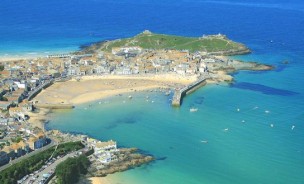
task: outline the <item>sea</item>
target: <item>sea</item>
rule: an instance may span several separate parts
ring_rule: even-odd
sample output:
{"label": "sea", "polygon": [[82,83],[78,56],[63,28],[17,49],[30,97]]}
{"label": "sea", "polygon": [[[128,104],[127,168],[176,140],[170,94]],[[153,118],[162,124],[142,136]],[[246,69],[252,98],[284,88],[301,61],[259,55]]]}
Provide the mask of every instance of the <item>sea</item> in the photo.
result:
{"label": "sea", "polygon": [[[226,34],[230,39],[246,44],[252,51],[250,55],[233,56],[233,58],[273,65],[275,70],[258,72],[254,71],[240,71],[233,74],[234,80],[232,84],[221,83],[207,85],[185,97],[180,108],[172,108],[170,102],[172,96],[166,96],[160,91],[134,93],[132,100],[127,99],[129,94],[100,100],[76,106],[74,110],[56,111],[51,114],[51,120],[47,125],[47,129],[57,129],[67,132],[85,134],[104,141],[113,139],[118,142],[118,147],[138,147],[141,153],[152,155],[157,159],[148,164],[126,171],[107,176],[113,183],[128,184],[304,184],[304,4],[303,0],[146,0],[53,0],[49,1],[33,0],[2,0],[0,4],[0,57],[33,56],[46,55],[56,53],[66,53],[80,49],[81,46],[103,40],[131,37],[147,29],[153,32],[196,37],[209,34]],[[198,112],[189,112],[191,107],[197,108]]]}

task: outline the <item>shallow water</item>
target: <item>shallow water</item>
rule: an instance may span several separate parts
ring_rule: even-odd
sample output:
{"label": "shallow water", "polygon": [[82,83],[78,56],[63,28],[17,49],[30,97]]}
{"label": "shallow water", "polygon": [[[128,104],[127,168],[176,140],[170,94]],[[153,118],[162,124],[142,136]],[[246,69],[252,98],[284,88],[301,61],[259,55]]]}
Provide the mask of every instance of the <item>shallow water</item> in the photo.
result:
{"label": "shallow water", "polygon": [[[232,39],[246,44],[254,51],[250,55],[233,57],[249,61],[257,61],[276,66],[276,70],[264,72],[243,71],[234,74],[235,83],[231,85],[224,84],[207,86],[186,97],[180,110],[170,107],[169,97],[161,93],[137,93],[132,100],[128,100],[126,95],[105,100],[99,105],[98,101],[90,108],[85,109],[89,104],[78,106],[74,110],[52,113],[53,119],[47,126],[65,131],[83,133],[102,140],[114,139],[118,141],[119,146],[138,147],[145,153],[154,155],[158,160],[150,164],[111,176],[118,183],[224,183],[303,183],[304,159],[303,155],[304,141],[304,102],[303,98],[304,28],[303,24],[304,16],[302,1],[294,0],[288,2],[271,0],[263,1],[192,1],[188,0],[178,1],[151,1],[143,0],[134,2],[129,0],[117,1],[92,0],[82,1],[77,0],[63,1],[54,0],[46,2],[37,0],[23,1],[2,0],[0,7],[0,55],[13,55],[41,53],[47,54],[64,50],[66,52],[77,49],[80,45],[100,40],[132,36],[148,28],[152,32],[192,36],[200,36],[204,34],[216,34],[220,32]],[[193,114],[189,112],[190,107],[195,107],[199,110]],[[145,95],[150,96],[154,103],[146,102]],[[287,60],[290,64],[282,64]],[[201,142],[208,140],[207,144]]]}

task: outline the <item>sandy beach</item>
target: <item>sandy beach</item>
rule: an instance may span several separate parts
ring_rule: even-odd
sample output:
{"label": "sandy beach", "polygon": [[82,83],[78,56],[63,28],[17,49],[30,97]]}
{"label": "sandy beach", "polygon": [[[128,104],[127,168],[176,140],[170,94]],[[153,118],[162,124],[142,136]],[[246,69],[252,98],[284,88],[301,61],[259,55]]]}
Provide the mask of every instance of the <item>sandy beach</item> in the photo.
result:
{"label": "sandy beach", "polygon": [[41,108],[40,107],[39,112],[28,112],[28,114],[30,117],[31,118],[27,121],[32,124],[34,124],[32,125],[38,127],[42,129],[44,128],[44,124],[47,120],[47,114],[51,113],[50,112],[50,110],[48,109]]}
{"label": "sandy beach", "polygon": [[72,104],[74,105],[88,102],[93,101],[112,96],[125,93],[130,93],[138,91],[142,91],[160,88],[164,88],[171,89],[178,87],[180,87],[193,82],[196,80],[196,76],[186,77],[182,77],[177,75],[173,75],[163,74],[165,75],[141,76],[115,76],[111,75],[105,76],[86,76],[82,77],[80,81],[73,79],[69,81],[63,82],[58,82],[54,84],[48,88],[44,90],[32,100],[36,102],[42,104]]}
{"label": "sandy beach", "polygon": [[90,181],[87,183],[94,184],[114,184],[114,183],[110,181],[112,180],[110,180],[106,177],[92,177],[87,179]]}

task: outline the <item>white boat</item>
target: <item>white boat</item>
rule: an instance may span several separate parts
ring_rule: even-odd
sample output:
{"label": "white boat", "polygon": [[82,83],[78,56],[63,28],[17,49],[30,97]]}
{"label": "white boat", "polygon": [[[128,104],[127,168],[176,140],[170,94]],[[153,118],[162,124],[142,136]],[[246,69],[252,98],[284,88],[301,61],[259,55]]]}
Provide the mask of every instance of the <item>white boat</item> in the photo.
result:
{"label": "white boat", "polygon": [[295,127],[296,126],[292,125],[291,129],[292,131]]}
{"label": "white boat", "polygon": [[198,108],[190,108],[190,112],[194,112],[198,111]]}
{"label": "white boat", "polygon": [[132,98],[131,94],[130,96],[128,96],[129,99],[133,99]]}
{"label": "white boat", "polygon": [[201,143],[207,144],[209,142],[206,140],[202,140]]}

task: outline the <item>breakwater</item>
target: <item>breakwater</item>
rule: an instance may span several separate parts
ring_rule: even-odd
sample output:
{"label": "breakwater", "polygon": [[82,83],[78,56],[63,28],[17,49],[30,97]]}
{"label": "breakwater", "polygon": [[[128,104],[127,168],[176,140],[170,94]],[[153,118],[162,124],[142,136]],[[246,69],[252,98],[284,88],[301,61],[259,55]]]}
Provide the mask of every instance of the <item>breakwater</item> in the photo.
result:
{"label": "breakwater", "polygon": [[53,109],[73,109],[74,107],[74,105],[70,104],[40,104],[38,103],[34,105],[36,108],[40,108]]}
{"label": "breakwater", "polygon": [[185,88],[177,89],[175,90],[174,95],[172,101],[172,106],[176,107],[180,107],[181,106],[183,97],[188,94],[194,91],[202,86],[206,84],[206,79],[210,78],[209,76],[205,75],[201,77],[196,81],[184,87]]}

